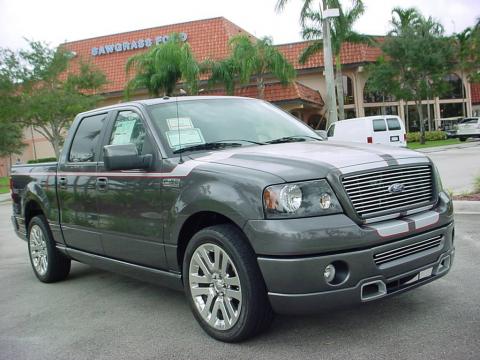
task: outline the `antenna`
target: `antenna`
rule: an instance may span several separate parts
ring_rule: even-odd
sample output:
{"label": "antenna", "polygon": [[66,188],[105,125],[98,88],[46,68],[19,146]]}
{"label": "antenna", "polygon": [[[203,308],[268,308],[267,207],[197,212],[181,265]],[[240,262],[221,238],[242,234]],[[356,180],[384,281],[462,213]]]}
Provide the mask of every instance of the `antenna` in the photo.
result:
{"label": "antenna", "polygon": [[180,124],[178,106],[178,97],[175,97],[176,108],[177,126],[178,137],[179,147],[180,153],[179,151],[180,157],[180,162],[178,163],[182,164],[183,162],[182,154],[181,149],[181,137]]}

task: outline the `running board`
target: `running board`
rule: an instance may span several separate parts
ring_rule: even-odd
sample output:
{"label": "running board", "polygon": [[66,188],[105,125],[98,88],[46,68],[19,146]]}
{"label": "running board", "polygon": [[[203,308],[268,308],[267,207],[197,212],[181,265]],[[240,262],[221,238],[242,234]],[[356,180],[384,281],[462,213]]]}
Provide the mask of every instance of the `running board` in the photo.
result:
{"label": "running board", "polygon": [[75,260],[92,266],[101,269],[117,273],[138,279],[138,280],[145,281],[177,290],[183,291],[183,286],[181,274],[176,274],[165,271],[129,263],[123,261],[89,253],[59,245],[56,246],[58,250]]}

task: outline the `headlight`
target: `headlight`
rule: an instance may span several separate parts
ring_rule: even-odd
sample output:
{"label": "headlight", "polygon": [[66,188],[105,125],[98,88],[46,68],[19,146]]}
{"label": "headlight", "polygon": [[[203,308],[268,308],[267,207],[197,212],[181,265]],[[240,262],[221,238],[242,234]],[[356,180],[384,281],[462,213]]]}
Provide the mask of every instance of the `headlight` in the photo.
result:
{"label": "headlight", "polygon": [[264,207],[267,218],[282,218],[305,217],[316,216],[343,212],[341,206],[333,191],[326,180],[320,180],[278,185],[273,185],[266,188],[263,193],[263,199]]}

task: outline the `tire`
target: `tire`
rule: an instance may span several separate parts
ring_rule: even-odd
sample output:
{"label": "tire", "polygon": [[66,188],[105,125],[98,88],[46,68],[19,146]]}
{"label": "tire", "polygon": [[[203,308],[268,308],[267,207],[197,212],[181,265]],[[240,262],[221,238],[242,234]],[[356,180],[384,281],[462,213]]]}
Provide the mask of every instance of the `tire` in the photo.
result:
{"label": "tire", "polygon": [[243,233],[232,225],[225,224],[205,228],[194,235],[187,246],[183,262],[184,286],[189,304],[196,319],[206,333],[218,340],[226,342],[239,342],[255,335],[267,329],[273,319],[273,313],[267,295],[267,291],[255,255]]}
{"label": "tire", "polygon": [[71,260],[61,253],[56,249],[54,240],[47,222],[43,214],[35,217],[30,221],[28,228],[28,251],[32,268],[37,278],[44,283],[50,283],[63,280],[68,276],[71,265]]}
{"label": "tire", "polygon": [[465,142],[467,139],[467,137],[459,137],[459,139],[461,142]]}

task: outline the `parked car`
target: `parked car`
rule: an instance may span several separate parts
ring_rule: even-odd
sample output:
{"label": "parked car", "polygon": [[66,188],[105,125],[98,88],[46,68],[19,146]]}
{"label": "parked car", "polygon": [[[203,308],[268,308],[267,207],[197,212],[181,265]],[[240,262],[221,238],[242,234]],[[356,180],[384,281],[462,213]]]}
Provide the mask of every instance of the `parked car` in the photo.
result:
{"label": "parked car", "polygon": [[[73,123],[58,162],[14,166],[12,170],[13,225],[18,235],[27,242],[33,272],[40,281],[48,283],[67,278],[73,260],[184,291],[194,315],[203,329],[214,338],[229,342],[242,340],[266,330],[274,313],[308,314],[330,307],[369,302],[407,291],[440,278],[450,270],[454,254],[454,224],[452,202],[442,185],[434,165],[425,155],[405,149],[356,143],[322,141],[312,129],[276,107],[260,100],[232,97],[182,97],[144,100],[110,106],[79,114]],[[32,288],[32,302],[37,295]]]}
{"label": "parked car", "polygon": [[327,136],[331,140],[349,141],[363,143],[389,145],[401,147],[406,147],[406,134],[405,127],[402,121],[398,116],[388,115],[381,115],[343,120],[331,124],[327,132]]}
{"label": "parked car", "polygon": [[465,141],[471,137],[480,137],[480,117],[472,117],[468,118],[464,118],[458,122],[457,129],[455,136],[459,138],[460,141]]}

